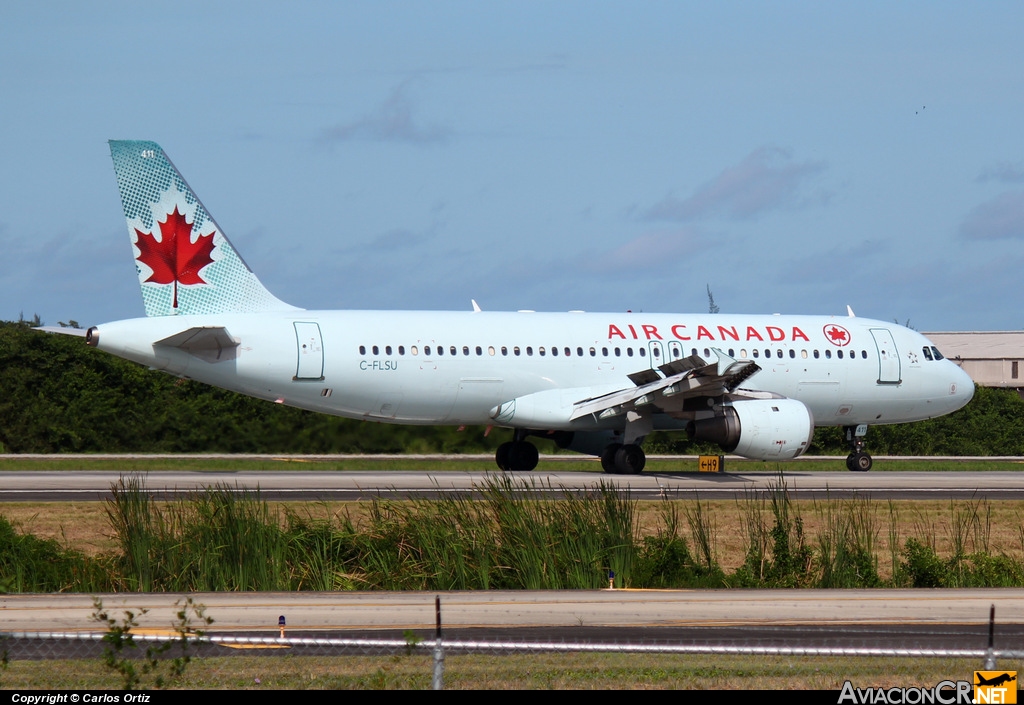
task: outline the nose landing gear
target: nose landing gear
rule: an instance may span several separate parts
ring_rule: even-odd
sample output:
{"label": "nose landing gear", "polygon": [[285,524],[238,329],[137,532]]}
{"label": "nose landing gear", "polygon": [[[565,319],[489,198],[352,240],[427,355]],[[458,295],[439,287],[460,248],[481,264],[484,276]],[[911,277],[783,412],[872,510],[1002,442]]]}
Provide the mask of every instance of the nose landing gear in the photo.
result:
{"label": "nose landing gear", "polygon": [[845,438],[849,446],[851,451],[846,460],[847,470],[861,472],[870,470],[873,464],[872,458],[864,449],[865,442],[864,437],[867,431],[867,424],[863,424],[856,426],[850,426],[844,427]]}

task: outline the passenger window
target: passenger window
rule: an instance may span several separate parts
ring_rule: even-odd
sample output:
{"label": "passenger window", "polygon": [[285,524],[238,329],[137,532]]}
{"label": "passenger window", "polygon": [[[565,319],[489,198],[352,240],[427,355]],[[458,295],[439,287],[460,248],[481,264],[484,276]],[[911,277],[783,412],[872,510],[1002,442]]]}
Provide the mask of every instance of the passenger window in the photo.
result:
{"label": "passenger window", "polygon": [[791,359],[795,359],[796,355],[796,353],[795,349],[790,349],[789,352],[789,356]]}
{"label": "passenger window", "polygon": [[501,352],[502,356],[507,356],[508,352],[508,350],[506,346],[502,346],[501,348]]}
{"label": "passenger window", "polygon": [[631,348],[627,348],[627,356],[629,357],[633,357],[634,353],[633,349]]}
{"label": "passenger window", "polygon": [[862,350],[862,352],[861,354],[863,359],[867,359],[868,355],[866,350]]}
{"label": "passenger window", "polygon": [[360,345],[359,347],[359,351],[360,355],[365,355],[366,353],[366,349],[364,345]]}
{"label": "passenger window", "polygon": [[426,356],[430,356],[431,354],[431,347],[429,346],[424,346],[424,355]]}
{"label": "passenger window", "polygon": [[372,352],[374,356],[379,355],[379,348],[377,345],[373,345],[375,346],[372,346]]}
{"label": "passenger window", "polygon": [[757,349],[753,349],[752,352],[753,357],[755,358],[759,358],[759,350]]}
{"label": "passenger window", "polygon": [[803,359],[807,359],[808,357],[808,353],[806,349],[802,349],[801,352],[801,358]]}
{"label": "passenger window", "polygon": [[596,357],[596,349],[593,347],[592,346],[589,350],[591,358],[592,357]]}
{"label": "passenger window", "polygon": [[533,351],[532,346],[527,346],[526,351],[527,356],[531,356],[533,355]]}
{"label": "passenger window", "polygon": [[608,349],[607,347],[603,347],[602,350],[602,354],[604,357],[608,357],[609,353],[608,354]]}
{"label": "passenger window", "polygon": [[[477,355],[480,356],[482,355],[482,349],[480,346],[476,346],[475,350]],[[494,348],[490,346],[489,350],[489,354],[493,356],[494,354]]]}
{"label": "passenger window", "polygon": [[[564,355],[567,357],[571,357],[571,350],[569,347],[565,347],[564,350]],[[582,351],[583,350],[579,349],[580,351],[579,355],[582,355]]]}
{"label": "passenger window", "polygon": [[400,356],[404,356],[405,352],[405,350],[404,346],[399,345],[401,346],[398,346],[398,353]]}
{"label": "passenger window", "polygon": [[825,350],[825,355],[826,359],[831,359],[831,350],[827,350],[829,349]]}
{"label": "passenger window", "polygon": [[616,347],[614,350],[615,355],[616,357],[620,357],[621,356],[621,352],[620,348]]}
{"label": "passenger window", "polygon": [[584,354],[583,348],[581,347],[577,347],[577,356],[582,357]]}
{"label": "passenger window", "polygon": [[[545,354],[545,347],[541,346],[538,351],[538,352],[540,356],[544,356]],[[529,348],[528,350],[528,355],[529,353]]]}
{"label": "passenger window", "polygon": [[468,346],[463,346],[463,353],[465,356],[469,356],[470,353],[469,348]]}
{"label": "passenger window", "polygon": [[558,356],[558,349],[556,345],[551,348],[551,352],[552,356]]}
{"label": "passenger window", "polygon": [[747,357],[747,352],[745,349],[741,349],[740,352],[740,358],[742,359],[746,359]]}
{"label": "passenger window", "polygon": [[820,355],[819,351],[816,348],[813,352],[813,356],[815,359],[819,359]]}
{"label": "passenger window", "polygon": [[[646,351],[644,348],[640,348],[638,352],[640,357],[646,357]],[[653,351],[653,357],[660,357],[660,351],[657,347]]]}
{"label": "passenger window", "polygon": [[841,349],[837,351],[837,356],[840,360],[841,359],[844,357],[843,352]]}
{"label": "passenger window", "polygon": [[418,355],[418,347],[416,346],[411,346],[410,351],[411,355],[416,356]]}
{"label": "passenger window", "polygon": [[443,356],[444,354],[444,350],[443,346],[438,345],[436,351],[437,356]]}
{"label": "passenger window", "polygon": [[781,348],[777,350],[777,357],[781,359],[782,357],[783,359],[783,351]]}
{"label": "passenger window", "polygon": [[513,349],[515,357],[516,356],[520,356],[520,348],[517,346],[516,345]]}
{"label": "passenger window", "polygon": [[451,355],[457,355],[457,350],[456,346],[450,346],[449,350]]}
{"label": "passenger window", "polygon": [[734,349],[730,348],[728,351],[728,355],[731,357],[735,357]]}
{"label": "passenger window", "polygon": [[389,345],[385,347],[385,353],[390,356],[392,353],[392,347]]}

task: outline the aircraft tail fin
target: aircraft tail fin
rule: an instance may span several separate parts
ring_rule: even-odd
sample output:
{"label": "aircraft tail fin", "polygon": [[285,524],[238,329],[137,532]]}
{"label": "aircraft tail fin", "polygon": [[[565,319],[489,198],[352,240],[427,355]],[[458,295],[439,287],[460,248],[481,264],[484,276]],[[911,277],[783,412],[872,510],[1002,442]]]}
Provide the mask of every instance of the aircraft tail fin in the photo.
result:
{"label": "aircraft tail fin", "polygon": [[147,316],[258,312],[294,309],[271,294],[246,264],[158,144],[148,141],[111,141],[109,143]]}

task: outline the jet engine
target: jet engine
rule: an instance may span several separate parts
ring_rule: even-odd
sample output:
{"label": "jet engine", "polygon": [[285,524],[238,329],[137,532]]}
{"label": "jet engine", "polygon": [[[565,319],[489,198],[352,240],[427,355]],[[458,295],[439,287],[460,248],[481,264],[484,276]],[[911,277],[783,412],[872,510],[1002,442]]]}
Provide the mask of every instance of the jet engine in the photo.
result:
{"label": "jet engine", "polygon": [[753,459],[768,460],[794,459],[806,451],[813,437],[814,423],[810,411],[803,403],[792,399],[751,399],[735,401],[721,408],[721,413],[713,417],[695,420],[687,424],[687,432],[691,440],[716,443],[726,452]]}

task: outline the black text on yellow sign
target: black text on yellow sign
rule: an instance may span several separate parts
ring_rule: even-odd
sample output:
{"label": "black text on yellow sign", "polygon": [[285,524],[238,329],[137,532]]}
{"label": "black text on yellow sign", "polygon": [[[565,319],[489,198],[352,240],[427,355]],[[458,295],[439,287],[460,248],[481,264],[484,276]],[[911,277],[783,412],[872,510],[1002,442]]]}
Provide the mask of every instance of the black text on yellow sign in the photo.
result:
{"label": "black text on yellow sign", "polygon": [[698,459],[698,467],[700,472],[724,472],[724,457],[716,455],[700,455]]}

